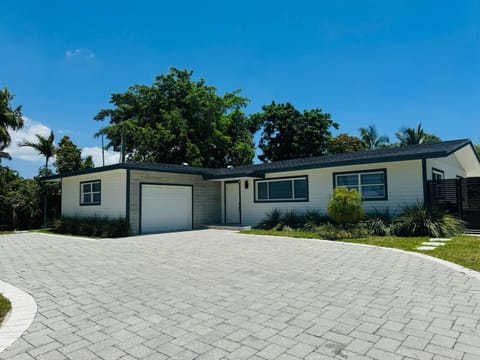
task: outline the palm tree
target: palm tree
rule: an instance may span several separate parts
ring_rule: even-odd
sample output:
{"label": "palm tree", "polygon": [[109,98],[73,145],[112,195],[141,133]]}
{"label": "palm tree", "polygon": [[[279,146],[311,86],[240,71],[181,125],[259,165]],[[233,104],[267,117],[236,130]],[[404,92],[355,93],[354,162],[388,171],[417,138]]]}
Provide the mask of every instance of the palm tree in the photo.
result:
{"label": "palm tree", "polygon": [[421,125],[421,123],[419,123],[416,129],[412,128],[403,128],[396,132],[396,136],[400,142],[400,145],[403,146],[409,145],[420,144],[424,142],[425,140],[426,135]]}
{"label": "palm tree", "polygon": [[21,111],[21,105],[14,109],[11,107],[10,102],[15,96],[10,93],[7,88],[3,88],[5,89],[0,90],[0,150],[2,150],[8,146],[11,142],[11,138],[8,129],[17,130],[23,127],[23,121]]}
{"label": "palm tree", "polygon": [[368,128],[359,128],[360,133],[360,137],[365,146],[366,149],[371,150],[375,149],[382,145],[388,144],[390,140],[389,140],[388,136],[379,136],[375,125],[369,125]]}
{"label": "palm tree", "polygon": [[[54,140],[54,135],[52,130],[48,138],[41,135],[37,134],[36,135],[38,142],[34,142],[30,141],[24,139],[24,140],[17,145],[22,146],[30,147],[38,151],[38,153],[45,157],[45,164],[44,173],[47,174],[48,172],[48,165],[49,159],[53,157],[56,150]],[[44,227],[48,226],[47,225],[47,193],[45,188],[44,197]]]}
{"label": "palm tree", "polygon": [[48,137],[41,136],[43,135],[36,134],[38,141],[36,142],[29,141],[25,139],[17,145],[25,147],[30,147],[38,151],[39,154],[45,156],[45,169],[48,169],[48,165],[49,159],[55,155],[56,148],[55,148],[53,131],[51,131]]}
{"label": "palm tree", "polygon": [[0,151],[0,165],[2,160],[2,159],[7,158],[5,159],[11,160],[11,155],[10,157],[9,153],[2,151]]}

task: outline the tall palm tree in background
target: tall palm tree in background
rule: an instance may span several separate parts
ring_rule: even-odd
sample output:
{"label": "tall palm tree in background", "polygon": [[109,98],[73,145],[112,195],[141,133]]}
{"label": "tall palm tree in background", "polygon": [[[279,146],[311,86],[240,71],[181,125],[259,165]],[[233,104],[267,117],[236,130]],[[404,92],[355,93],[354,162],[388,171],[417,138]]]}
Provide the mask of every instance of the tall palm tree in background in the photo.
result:
{"label": "tall palm tree in background", "polygon": [[420,144],[424,142],[426,138],[426,134],[423,129],[420,122],[416,129],[412,128],[403,128],[396,132],[396,136],[399,141],[401,146]]}
{"label": "tall palm tree in background", "polygon": [[388,136],[379,136],[375,125],[370,125],[366,128],[359,128],[360,133],[360,137],[366,148],[368,150],[378,149],[377,148],[382,145],[388,144],[390,140],[389,140]]}
{"label": "tall palm tree in background", "polygon": [[[39,154],[45,156],[45,164],[44,171],[40,171],[41,174],[48,175],[48,165],[49,159],[53,157],[55,154],[56,149],[54,141],[54,135],[52,130],[49,136],[47,137],[37,134],[36,135],[38,141],[36,142],[29,141],[25,139],[17,145],[24,147],[30,147],[38,151]],[[44,189],[44,227],[48,226],[47,225],[47,188]]]}
{"label": "tall palm tree in background", "polygon": [[34,142],[26,140],[25,139],[17,145],[24,147],[30,147],[38,151],[39,154],[45,156],[45,170],[48,170],[48,165],[49,159],[53,157],[55,154],[56,149],[54,141],[54,135],[52,130],[49,136],[47,137],[37,134],[36,133],[37,141],[38,142]]}
{"label": "tall palm tree in background", "polygon": [[[0,90],[0,151],[6,148],[11,142],[11,138],[8,130],[17,130],[23,127],[23,121],[21,111],[21,106],[14,108],[11,107],[10,102],[14,97],[6,88]],[[10,158],[9,153],[2,152],[3,154],[0,158]]]}

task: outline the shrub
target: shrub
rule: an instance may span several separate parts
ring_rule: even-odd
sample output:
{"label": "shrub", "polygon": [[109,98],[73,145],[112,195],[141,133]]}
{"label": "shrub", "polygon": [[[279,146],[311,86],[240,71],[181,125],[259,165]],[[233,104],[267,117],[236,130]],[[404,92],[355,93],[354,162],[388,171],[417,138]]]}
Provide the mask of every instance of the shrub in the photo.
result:
{"label": "shrub", "polygon": [[356,223],[363,217],[362,200],[358,191],[342,187],[338,187],[334,189],[328,204],[328,215],[331,220],[339,224]]}
{"label": "shrub", "polygon": [[282,217],[281,211],[277,209],[274,209],[270,212],[266,213],[264,218],[262,220],[257,227],[257,228],[265,230],[270,230],[276,228],[280,225],[281,215]]}
{"label": "shrub", "polygon": [[389,227],[386,223],[383,218],[377,217],[371,217],[362,222],[365,227],[369,231],[370,235],[381,236],[389,235],[390,231]]}
{"label": "shrub", "polygon": [[300,228],[301,216],[297,214],[294,210],[290,210],[282,215],[281,218],[280,223],[282,228],[286,228],[295,229]]}
{"label": "shrub", "polygon": [[447,237],[457,235],[463,231],[464,223],[459,219],[445,212],[444,210],[437,207],[426,207],[420,204],[405,207],[402,211],[393,221],[392,227],[395,234],[402,236],[419,236],[442,237]]}
{"label": "shrub", "polygon": [[317,227],[317,232],[320,237],[325,239],[332,240],[362,238],[369,236],[369,230],[359,225],[345,226],[337,226],[331,223],[327,223]]}
{"label": "shrub", "polygon": [[0,294],[0,325],[1,325],[3,320],[11,309],[11,302],[6,298]]}
{"label": "shrub", "polygon": [[99,237],[121,237],[129,235],[129,226],[124,217],[116,218],[98,217],[94,216],[92,217],[65,217],[55,220],[52,230],[57,233],[77,235]]}
{"label": "shrub", "polygon": [[303,214],[302,221],[302,230],[307,231],[315,231],[318,226],[322,224],[324,224],[328,222],[328,217],[322,215],[319,211],[315,210],[308,210]]}

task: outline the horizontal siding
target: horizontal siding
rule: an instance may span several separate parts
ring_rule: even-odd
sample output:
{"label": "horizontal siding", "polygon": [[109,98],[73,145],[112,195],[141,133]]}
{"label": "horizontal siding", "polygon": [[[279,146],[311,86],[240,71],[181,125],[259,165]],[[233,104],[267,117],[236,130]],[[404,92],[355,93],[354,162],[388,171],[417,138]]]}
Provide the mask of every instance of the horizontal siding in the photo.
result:
{"label": "horizontal siding", "polygon": [[444,171],[445,175],[445,179],[453,179],[457,176],[466,177],[467,175],[466,171],[456,157],[455,153],[447,157],[443,158],[427,159],[427,179],[430,180],[432,179],[432,169],[435,168]]}
{"label": "horizontal siding", "polygon": [[[329,197],[333,190],[333,173],[379,169],[386,169],[387,175],[388,200],[364,202],[364,210],[369,211],[377,210],[382,211],[387,210],[394,214],[403,206],[414,203],[423,202],[423,189],[422,166],[420,160],[389,163],[381,163],[365,165],[344,166],[333,168],[315,169],[267,174],[266,179],[271,178],[308,175],[309,193],[309,202],[301,202],[254,203],[254,178],[244,178],[241,182],[241,196],[242,224],[256,226],[266,214],[276,208],[284,211],[293,210],[301,212],[308,210],[318,210],[325,214]],[[245,180],[249,182],[248,189],[245,189]],[[222,215],[224,218],[224,205],[222,200]]]}
{"label": "horizontal siding", "polygon": [[[69,177],[62,179],[62,215],[67,216],[89,216],[126,217],[126,170],[121,169],[115,170],[75,176]],[[101,181],[101,205],[80,205],[80,182],[99,180]]]}
{"label": "horizontal siding", "polygon": [[204,225],[213,224],[217,224],[221,221],[220,212],[220,198],[221,200],[220,188],[221,184],[218,182],[208,182],[203,180],[202,176],[170,173],[163,173],[148,171],[131,170],[130,177],[130,223],[133,233],[137,234],[139,232],[140,210],[140,184],[146,182],[151,183],[193,185],[193,224],[194,228],[199,228]]}

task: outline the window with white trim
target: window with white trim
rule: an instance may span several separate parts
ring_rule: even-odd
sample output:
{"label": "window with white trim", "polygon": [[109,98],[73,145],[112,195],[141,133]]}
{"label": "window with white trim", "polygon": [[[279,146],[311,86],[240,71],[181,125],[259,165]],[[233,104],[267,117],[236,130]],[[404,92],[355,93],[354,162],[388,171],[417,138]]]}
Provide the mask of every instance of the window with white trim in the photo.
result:
{"label": "window with white trim", "polygon": [[384,200],[387,198],[386,189],[386,170],[377,171],[359,172],[335,174],[335,187],[345,187],[349,189],[353,189],[359,192],[364,200]]}
{"label": "window with white trim", "polygon": [[440,170],[433,168],[432,171],[432,180],[436,181],[445,179],[444,178],[444,172]]}
{"label": "window with white trim", "polygon": [[80,183],[80,205],[99,205],[101,202],[101,183],[100,179],[95,181],[85,182]]}
{"label": "window with white trim", "polygon": [[260,202],[266,202],[273,201],[277,202],[286,201],[308,201],[308,184],[307,177],[297,177],[295,178],[281,178],[256,181],[256,189],[255,201]]}

